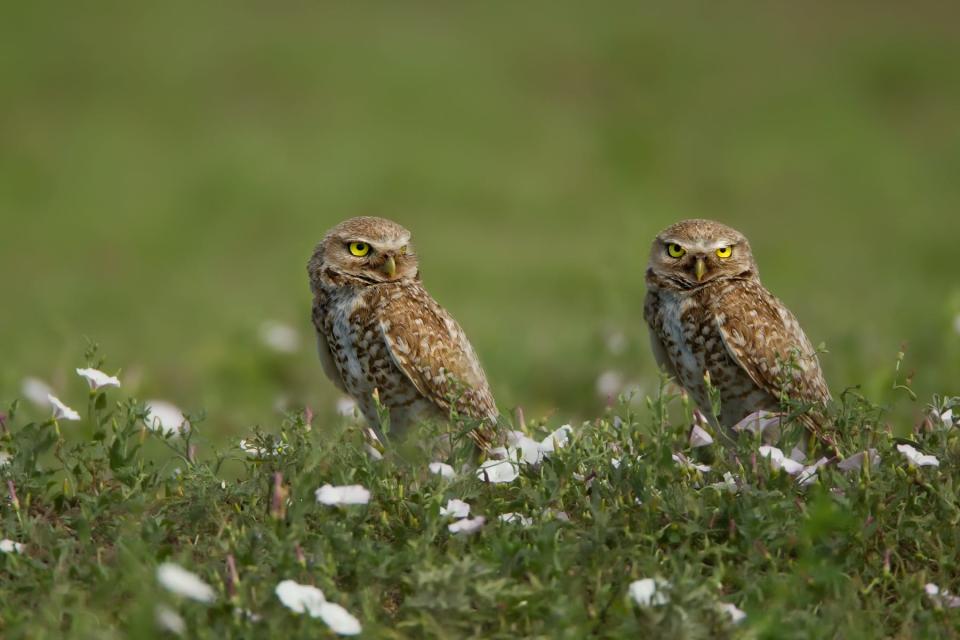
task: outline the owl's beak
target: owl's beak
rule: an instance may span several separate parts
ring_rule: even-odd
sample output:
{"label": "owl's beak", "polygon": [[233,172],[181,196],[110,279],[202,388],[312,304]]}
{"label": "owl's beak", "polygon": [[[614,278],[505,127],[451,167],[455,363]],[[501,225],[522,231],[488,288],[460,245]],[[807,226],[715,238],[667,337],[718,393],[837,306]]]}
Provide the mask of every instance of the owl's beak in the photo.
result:
{"label": "owl's beak", "polygon": [[388,278],[393,278],[396,273],[396,263],[394,258],[392,255],[387,257],[382,267],[383,272],[387,275]]}
{"label": "owl's beak", "polygon": [[704,258],[700,257],[696,259],[694,273],[699,283],[703,278],[706,273],[707,269],[706,264]]}

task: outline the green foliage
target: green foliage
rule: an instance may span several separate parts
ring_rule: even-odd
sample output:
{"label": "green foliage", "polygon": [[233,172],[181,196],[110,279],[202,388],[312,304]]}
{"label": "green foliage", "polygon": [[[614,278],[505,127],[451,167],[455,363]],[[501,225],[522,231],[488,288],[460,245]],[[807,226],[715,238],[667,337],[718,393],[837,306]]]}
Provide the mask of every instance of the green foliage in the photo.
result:
{"label": "green foliage", "polygon": [[[909,466],[882,418],[886,411],[849,395],[833,416],[843,428],[837,445],[846,457],[872,446],[880,455],[880,464],[843,473],[833,461],[817,470],[818,482],[805,486],[761,456],[751,435],[691,450],[686,439],[692,418],[686,402],[661,392],[638,412],[627,402],[576,428],[570,442],[510,483],[488,484],[476,479],[467,450],[454,450],[446,462],[463,471],[451,480],[428,472],[430,446],[389,448],[381,461],[368,457],[363,429],[349,421],[312,425],[303,414],[289,415],[272,435],[256,430],[243,447],[221,449],[206,440],[201,416],[192,416],[189,432],[164,436],[146,427],[146,407],[134,400],[111,401],[102,390],[91,394],[83,423],[27,422],[14,404],[5,417],[0,449],[11,455],[2,472],[9,495],[1,516],[3,536],[25,544],[23,553],[0,553],[0,629],[5,637],[162,637],[155,621],[157,605],[167,605],[185,619],[189,637],[322,637],[330,632],[320,620],[294,615],[274,595],[274,587],[285,578],[312,585],[360,619],[367,637],[757,637],[953,637],[960,629],[960,609],[943,608],[923,593],[928,581],[954,593],[960,590],[960,495],[960,429],[933,417],[960,403],[958,398],[936,398],[930,419],[912,436],[915,447],[939,458],[940,468]],[[158,564],[169,561],[184,566],[213,587],[217,597],[211,605],[185,600],[163,589],[154,578]],[[487,525],[473,535],[451,534],[439,509],[451,498],[466,500]],[[373,494],[369,504],[331,507],[317,503],[314,491],[324,484],[361,484]],[[627,595],[631,581],[647,577],[667,580],[668,604],[640,607]],[[736,603],[749,617],[736,626],[718,604]],[[705,473],[673,461],[677,452],[713,468]],[[437,428],[427,426],[413,437],[419,443],[437,442]],[[503,512],[531,517],[531,525],[500,521]],[[529,427],[532,436],[553,429],[540,422]],[[784,442],[796,442],[800,432],[787,426]]]}

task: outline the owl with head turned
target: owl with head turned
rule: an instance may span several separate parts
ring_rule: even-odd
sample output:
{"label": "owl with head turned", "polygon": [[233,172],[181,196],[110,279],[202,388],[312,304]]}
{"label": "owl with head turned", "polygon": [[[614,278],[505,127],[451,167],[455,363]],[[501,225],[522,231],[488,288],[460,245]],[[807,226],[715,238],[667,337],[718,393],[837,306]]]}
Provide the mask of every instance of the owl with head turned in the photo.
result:
{"label": "owl with head turned", "polygon": [[381,436],[378,404],[388,410],[391,432],[402,434],[411,424],[426,420],[447,420],[453,413],[473,423],[469,435],[483,449],[491,444],[498,413],[487,379],[475,352],[459,324],[430,296],[421,283],[418,259],[412,248],[410,231],[395,222],[380,217],[354,217],[332,228],[315,248],[307,268],[313,297],[312,318],[317,333],[319,357],[325,373],[339,389],[354,398],[371,428]]}
{"label": "owl with head turned", "polygon": [[690,394],[705,415],[713,416],[710,387],[719,393],[720,412],[711,419],[729,429],[749,414],[762,410],[779,411],[788,399],[809,409],[800,422],[818,432],[822,422],[822,409],[830,400],[830,393],[824,379],[817,354],[794,315],[761,282],[749,242],[743,234],[723,224],[707,220],[694,219],[678,222],[659,233],[652,244],[646,275],[647,292],[643,315],[648,324],[653,354],[659,366]]}

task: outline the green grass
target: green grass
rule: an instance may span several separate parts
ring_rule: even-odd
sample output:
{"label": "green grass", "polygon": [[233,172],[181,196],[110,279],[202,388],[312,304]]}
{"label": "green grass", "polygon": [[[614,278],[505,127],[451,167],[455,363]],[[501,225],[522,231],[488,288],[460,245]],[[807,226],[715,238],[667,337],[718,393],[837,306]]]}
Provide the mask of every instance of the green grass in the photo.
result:
{"label": "green grass", "polygon": [[[928,399],[960,394],[960,282],[957,258],[960,152],[958,7],[935,2],[670,4],[541,2],[439,5],[424,3],[139,3],[61,4],[42,1],[6,5],[0,33],[0,407],[19,398],[24,377],[40,377],[71,407],[89,406],[82,423],[63,423],[61,457],[47,410],[23,403],[7,420],[0,447],[14,456],[0,476],[13,482],[21,507],[0,506],[0,535],[26,543],[24,555],[0,554],[0,635],[7,637],[150,637],[155,602],[167,602],[184,616],[194,637],[322,636],[324,624],[292,616],[272,594],[281,578],[316,584],[358,617],[371,637],[541,636],[795,637],[958,636],[958,619],[923,596],[926,581],[958,593],[957,432],[924,427]],[[335,414],[338,395],[322,373],[312,345],[305,263],[315,242],[338,221],[360,213],[390,216],[412,229],[427,288],[463,325],[481,357],[502,412],[523,406],[538,437],[566,422],[579,428],[571,447],[509,485],[488,487],[466,476],[447,483],[427,474],[425,454],[403,448],[376,465],[365,459],[358,430]],[[666,407],[641,316],[645,257],[654,234],[679,218],[719,218],[749,235],[766,285],[796,313],[814,343],[826,343],[823,366],[837,402],[842,453],[877,447],[883,462],[869,473],[846,475],[831,467],[806,490],[755,460],[755,443],[718,444],[695,455],[715,468],[702,479],[677,468],[669,454],[682,449],[688,418],[676,398]],[[167,399],[196,415],[198,457],[190,462],[142,428],[135,399]],[[177,600],[157,587],[153,570],[169,558],[211,582],[219,598],[211,607]],[[91,342],[102,344],[124,387],[98,406],[74,375]],[[356,481],[373,491],[370,506],[328,510],[312,500],[320,484]],[[438,507],[457,496],[491,521],[473,538],[450,537]],[[290,449],[278,460],[250,461],[235,446],[255,429],[289,439]],[[671,604],[648,610],[630,604],[627,585],[642,576],[672,581]],[[276,353],[261,343],[257,331],[271,319],[293,326],[302,339],[295,353]],[[605,371],[642,391],[632,404],[610,409],[595,387]],[[940,458],[940,469],[909,469],[893,444],[909,436]],[[270,517],[270,487],[279,470],[294,499],[283,518]],[[726,470],[743,479],[737,496],[705,488]],[[500,525],[495,516],[510,510],[535,518],[530,529]],[[715,606],[730,601],[749,613],[735,629]],[[241,579],[233,595],[224,581],[227,555],[235,557]],[[233,616],[234,605],[262,614],[259,624]],[[309,433],[295,418],[307,407],[316,415]],[[570,522],[541,517],[545,508],[568,513]],[[623,350],[607,348],[609,335],[623,336]],[[894,387],[907,381],[920,400]]]}
{"label": "green grass", "polygon": [[[22,553],[0,554],[0,632],[7,638],[163,637],[154,620],[158,605],[181,615],[188,637],[326,637],[325,623],[286,610],[273,591],[283,579],[316,586],[359,619],[366,637],[398,638],[449,637],[729,637],[792,638],[956,637],[960,630],[960,610],[941,607],[924,593],[925,583],[960,592],[959,427],[933,418],[910,438],[915,447],[938,458],[940,467],[912,467],[896,449],[884,410],[851,393],[834,411],[841,451],[847,456],[874,446],[880,464],[842,473],[834,461],[819,469],[816,483],[805,486],[771,466],[748,436],[691,450],[687,441],[691,408],[675,396],[658,393],[636,412],[625,403],[574,429],[570,442],[511,482],[488,485],[468,469],[449,480],[428,472],[436,426],[414,434],[414,447],[392,447],[380,461],[364,453],[361,429],[350,422],[311,424],[297,414],[252,441],[267,451],[282,443],[280,454],[250,457],[235,446],[213,446],[196,416],[187,437],[162,437],[145,426],[143,405],[116,391],[91,393],[82,422],[27,421],[10,409],[0,445],[12,458],[2,470],[11,497],[1,514],[3,534],[25,545]],[[212,587],[212,603],[197,603],[161,587],[155,575],[161,562],[178,563]],[[440,508],[453,498],[466,500],[487,525],[472,535],[452,534]],[[314,491],[325,484],[360,484],[372,493],[368,504],[336,507],[318,504]],[[628,596],[632,580],[665,579],[669,603],[641,607]],[[459,441],[447,460],[456,470],[470,464],[470,441]],[[695,472],[672,461],[677,451],[713,469]],[[748,615],[738,626],[717,607],[732,602]],[[530,527],[498,520],[508,511],[531,518]],[[539,440],[557,424],[527,424],[528,432]],[[735,477],[736,491],[713,488],[728,472]],[[939,400],[935,410],[960,409],[960,398]],[[787,451],[800,435],[789,428],[781,444]]]}

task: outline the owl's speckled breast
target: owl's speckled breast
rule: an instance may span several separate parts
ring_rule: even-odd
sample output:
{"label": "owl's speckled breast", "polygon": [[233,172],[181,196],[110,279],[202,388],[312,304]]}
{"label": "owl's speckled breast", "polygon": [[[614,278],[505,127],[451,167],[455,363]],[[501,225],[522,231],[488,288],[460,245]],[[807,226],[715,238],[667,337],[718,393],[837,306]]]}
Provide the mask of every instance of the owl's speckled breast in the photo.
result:
{"label": "owl's speckled breast", "polygon": [[760,407],[776,408],[777,404],[774,398],[757,386],[743,369],[737,365],[725,347],[718,325],[718,319],[711,311],[706,297],[710,295],[709,286],[693,291],[667,290],[661,289],[651,290],[647,304],[647,316],[651,329],[659,339],[678,383],[689,392],[703,413],[709,416],[712,410],[705,380],[705,372],[709,372],[711,383],[719,392],[721,404],[720,423],[730,426]]}

